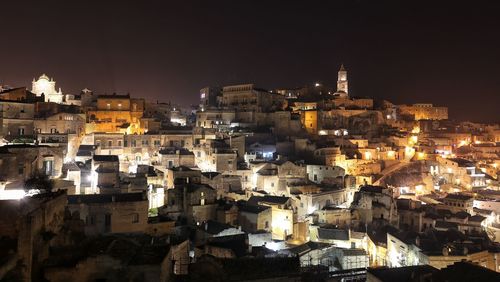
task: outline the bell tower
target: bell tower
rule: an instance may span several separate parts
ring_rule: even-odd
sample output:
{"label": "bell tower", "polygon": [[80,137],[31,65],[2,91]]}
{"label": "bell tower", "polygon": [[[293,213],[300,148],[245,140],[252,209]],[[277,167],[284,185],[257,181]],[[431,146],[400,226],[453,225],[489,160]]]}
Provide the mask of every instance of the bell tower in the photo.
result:
{"label": "bell tower", "polygon": [[348,87],[347,72],[343,64],[342,64],[338,72],[337,89],[337,93],[335,94],[338,94],[342,96],[348,96]]}

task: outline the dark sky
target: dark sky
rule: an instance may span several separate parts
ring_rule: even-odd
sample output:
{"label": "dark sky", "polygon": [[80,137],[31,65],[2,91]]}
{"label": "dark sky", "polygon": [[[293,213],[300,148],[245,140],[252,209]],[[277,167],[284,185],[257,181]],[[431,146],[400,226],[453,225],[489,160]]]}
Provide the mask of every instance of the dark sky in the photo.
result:
{"label": "dark sky", "polygon": [[134,96],[186,104],[198,102],[199,88],[210,85],[222,85],[251,81],[264,88],[295,87],[319,81],[334,85],[339,64],[343,62],[349,71],[350,93],[356,96],[370,96],[399,103],[429,102],[449,106],[451,118],[479,121],[500,121],[500,8],[487,2],[468,1],[463,5],[455,2],[429,1],[256,1],[148,1],[17,1],[2,1],[0,6],[0,84],[31,87],[31,79],[45,72],[55,79],[64,92],[75,93],[87,87],[98,93],[130,93]]}

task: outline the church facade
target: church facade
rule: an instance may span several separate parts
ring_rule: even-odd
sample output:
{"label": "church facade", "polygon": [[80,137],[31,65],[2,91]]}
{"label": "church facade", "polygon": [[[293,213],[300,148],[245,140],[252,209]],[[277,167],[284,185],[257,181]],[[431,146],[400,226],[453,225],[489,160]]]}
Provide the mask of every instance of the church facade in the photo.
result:
{"label": "church facade", "polygon": [[60,87],[57,92],[55,86],[56,82],[51,78],[44,74],[38,78],[38,80],[33,79],[32,84],[32,88],[31,92],[35,93],[38,97],[44,95],[44,101],[46,102],[63,103],[63,95]]}

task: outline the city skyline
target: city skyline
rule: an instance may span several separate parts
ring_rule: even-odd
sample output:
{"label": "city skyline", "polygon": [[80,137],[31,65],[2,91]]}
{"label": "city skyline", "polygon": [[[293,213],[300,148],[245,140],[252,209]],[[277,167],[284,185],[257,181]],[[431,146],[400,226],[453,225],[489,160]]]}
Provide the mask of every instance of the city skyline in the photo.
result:
{"label": "city skyline", "polygon": [[419,1],[411,2],[347,0],[329,1],[108,1],[16,0],[0,5],[0,246],[0,281],[84,281],[205,282],[209,281],[300,282],[364,281],[368,282],[421,281],[487,282],[500,280],[500,84],[498,79],[500,60],[500,10],[492,4]]}
{"label": "city skyline", "polygon": [[[499,21],[495,17],[496,6],[488,10],[457,5],[451,10],[443,3],[428,10],[424,5],[411,7],[383,2],[379,5],[348,1],[338,1],[327,5],[319,3],[282,5],[276,2],[254,5],[246,2],[234,3],[229,2],[168,4],[152,1],[119,6],[116,1],[93,5],[81,2],[73,8],[59,1],[33,2],[5,3],[6,10],[23,12],[23,20],[10,28],[0,27],[3,37],[11,39],[0,47],[0,84],[28,87],[31,80],[45,73],[56,79],[65,92],[75,94],[87,86],[97,93],[130,93],[134,96],[186,105],[197,103],[201,87],[251,83],[267,89],[300,87],[319,81],[334,87],[338,65],[344,62],[350,73],[352,95],[409,104],[427,102],[450,107],[450,117],[455,119],[498,123],[495,106],[499,101],[500,88],[496,82],[496,68],[499,58],[495,51],[500,44],[494,33]],[[17,12],[5,15],[6,22],[14,22]],[[38,47],[32,52],[33,45]]]}

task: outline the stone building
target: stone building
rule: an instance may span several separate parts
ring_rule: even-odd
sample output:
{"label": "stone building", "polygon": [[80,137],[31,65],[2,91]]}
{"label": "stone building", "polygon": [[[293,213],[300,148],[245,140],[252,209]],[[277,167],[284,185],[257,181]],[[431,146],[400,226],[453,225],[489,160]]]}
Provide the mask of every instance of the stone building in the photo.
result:
{"label": "stone building", "polygon": [[397,226],[398,219],[396,206],[390,190],[386,188],[377,186],[363,186],[355,193],[353,202],[351,204],[351,209],[354,209],[356,214],[359,215],[359,220],[361,225],[369,224],[375,221],[384,221]]}
{"label": "stone building", "polygon": [[335,207],[339,205],[344,204],[347,200],[346,189],[319,189],[316,191],[304,191],[300,193],[293,193],[294,205],[296,208],[296,212],[297,216],[300,220],[304,220],[308,216],[316,211],[321,210],[328,207]]}
{"label": "stone building", "polygon": [[448,107],[436,107],[431,104],[414,104],[412,105],[401,105],[397,107],[398,115],[403,117],[406,116],[415,120],[448,120]]}
{"label": "stone building", "polygon": [[84,221],[84,230],[87,235],[94,235],[110,233],[127,233],[146,232],[148,221],[148,200],[146,194],[140,192],[137,193],[101,194],[77,195],[72,195],[68,196],[68,207],[71,213],[77,213],[80,219]]}
{"label": "stone building", "polygon": [[447,183],[463,187],[468,190],[472,190],[476,188],[482,188],[486,187],[486,182],[485,175],[482,171],[478,169],[474,163],[468,160],[459,158],[447,158],[437,157],[438,167],[438,172],[443,176]]}
{"label": "stone building", "polygon": [[306,167],[307,175],[309,180],[318,184],[325,182],[328,183],[335,183],[338,177],[342,178],[345,174],[345,170],[342,168],[337,166],[323,165],[311,165],[307,164]]}
{"label": "stone building", "polygon": [[0,134],[3,139],[2,143],[11,142],[18,142],[27,138],[33,140],[34,130],[34,104],[24,102],[4,101],[0,100],[0,116],[1,130]]}
{"label": "stone building", "polygon": [[101,95],[97,97],[96,108],[87,112],[87,125],[86,132],[120,132],[129,134],[140,133],[144,133],[145,129],[141,124],[140,120],[143,116],[145,105],[144,99],[135,99],[130,97],[130,95],[114,95]]}
{"label": "stone building", "polygon": [[208,220],[215,220],[216,216],[217,200],[216,190],[207,185],[189,182],[182,184],[178,184],[172,189],[167,189],[167,204],[159,210],[160,214],[165,214],[172,218],[180,219],[185,218],[188,224],[196,225]]}
{"label": "stone building", "polygon": [[221,105],[222,108],[237,109],[241,112],[265,112],[274,111],[282,108],[284,103],[284,97],[281,95],[269,92],[263,89],[255,88],[253,84],[243,84],[241,85],[224,86],[222,90]]}
{"label": "stone building", "polygon": [[198,111],[196,114],[196,126],[205,128],[209,128],[228,129],[231,125],[236,119],[236,110],[228,109],[205,109],[202,111]]}
{"label": "stone building", "polygon": [[119,161],[118,156],[114,155],[94,155],[92,159],[91,178],[92,176],[92,189],[94,192],[99,191],[99,193],[116,192],[120,188],[119,171]]}
{"label": "stone building", "polygon": [[65,113],[59,113],[43,118],[38,118],[34,120],[34,126],[36,133],[67,133],[76,134],[80,136],[85,134],[85,114]]}
{"label": "stone building", "polygon": [[24,182],[34,176],[39,175],[44,175],[50,178],[56,178],[61,175],[65,152],[64,148],[60,147],[55,147],[43,145],[20,145],[7,145],[2,147],[2,153],[0,157],[2,160],[0,163],[0,172],[3,176],[6,183],[6,187],[13,187],[17,188],[22,187]]}
{"label": "stone building", "polygon": [[0,280],[25,281],[30,281],[37,280],[39,270],[44,260],[48,258],[49,246],[54,242],[53,238],[62,232],[64,218],[64,214],[67,201],[65,192],[58,192],[56,193],[48,193],[36,195],[32,197],[26,197],[21,200],[4,200],[0,201],[0,236],[2,239],[2,246],[0,253],[2,260],[0,264]]}
{"label": "stone building", "polygon": [[84,282],[89,281],[143,281],[152,282],[156,281],[167,282],[172,280],[172,272],[174,268],[172,251],[174,246],[153,240],[151,236],[141,235],[120,235],[114,234],[112,235],[95,237],[75,245],[62,248],[55,248],[43,269],[44,277],[47,281],[61,282],[66,281]]}
{"label": "stone building", "polygon": [[208,109],[217,107],[218,105],[219,100],[222,94],[222,89],[218,87],[206,87],[200,90],[200,107],[201,111],[204,111]]}
{"label": "stone building", "polygon": [[178,149],[170,147],[159,150],[159,164],[163,167],[170,168],[182,166],[191,167],[195,167],[195,159],[193,153],[183,148]]}
{"label": "stone building", "polygon": [[271,207],[271,227],[272,239],[281,240],[286,240],[293,235],[294,225],[294,212],[292,208],[292,202],[291,198],[287,197],[275,196],[263,195],[265,196],[251,196],[246,204],[257,206],[267,206]]}
{"label": "stone building", "polygon": [[244,203],[238,205],[239,214],[238,219],[239,224],[242,228],[242,230],[248,233],[267,232],[271,232],[272,228],[271,224],[272,222],[272,208],[268,206],[256,205],[251,205]]}
{"label": "stone building", "polygon": [[440,199],[443,204],[444,205],[438,205],[439,208],[441,208],[449,210],[453,212],[465,211],[466,212],[470,214],[473,214],[473,204],[474,200],[472,196],[463,194],[448,194],[447,196],[441,199]]}

